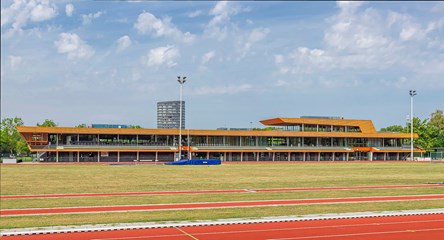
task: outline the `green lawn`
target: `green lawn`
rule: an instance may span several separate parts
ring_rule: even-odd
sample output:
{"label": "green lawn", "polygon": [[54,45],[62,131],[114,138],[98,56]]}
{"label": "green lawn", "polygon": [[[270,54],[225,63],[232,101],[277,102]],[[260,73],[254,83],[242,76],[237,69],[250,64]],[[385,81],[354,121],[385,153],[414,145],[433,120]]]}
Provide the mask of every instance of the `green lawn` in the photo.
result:
{"label": "green lawn", "polygon": [[[180,166],[146,165],[113,166],[105,165],[37,165],[19,166],[15,165],[1,166],[1,195],[9,195],[67,193],[83,193],[192,190],[221,189],[245,189],[295,187],[331,187],[346,186],[420,184],[444,181],[444,164],[398,162],[400,163],[341,163],[265,164],[230,164],[218,166]],[[362,211],[377,211],[410,209],[444,208],[444,200],[406,202],[342,204],[277,207],[257,207],[253,208],[146,212],[118,213],[74,214],[48,216],[0,217],[0,228],[31,227],[88,224],[149,221],[173,221],[249,217],[296,215],[320,213],[332,213]],[[1,199],[1,209],[25,208],[84,206],[171,203],[285,199],[351,197],[435,194],[444,194],[444,186],[433,188],[397,189],[369,189],[338,191],[306,191],[271,193],[238,193],[216,194],[101,197],[62,198],[56,199]]]}

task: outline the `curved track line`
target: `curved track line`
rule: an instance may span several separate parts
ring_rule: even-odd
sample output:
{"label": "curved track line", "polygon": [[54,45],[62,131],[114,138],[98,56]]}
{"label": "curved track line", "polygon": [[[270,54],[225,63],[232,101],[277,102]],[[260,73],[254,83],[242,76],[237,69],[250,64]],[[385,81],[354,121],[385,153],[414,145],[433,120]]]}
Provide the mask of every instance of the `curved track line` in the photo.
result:
{"label": "curved track line", "polygon": [[334,204],[347,203],[370,202],[408,201],[444,199],[444,194],[439,195],[421,195],[399,196],[358,197],[344,198],[332,198],[310,199],[271,200],[259,201],[243,201],[221,202],[192,203],[170,204],[133,205],[105,206],[67,207],[69,208],[47,208],[25,209],[10,209],[0,210],[1,217],[12,216],[37,215],[62,214],[87,213],[114,212],[150,211],[171,210],[207,209],[216,208],[227,208],[250,207],[273,206],[298,205],[317,204]]}
{"label": "curved track line", "polygon": [[343,190],[375,189],[394,189],[417,188],[423,188],[444,187],[444,184],[419,184],[417,185],[397,185],[375,186],[360,186],[338,187],[327,187],[295,188],[280,188],[258,189],[238,189],[216,190],[212,190],[168,191],[161,191],[139,192],[126,192],[104,193],[83,193],[61,194],[51,194],[29,195],[6,195],[0,196],[0,199],[17,199],[40,198],[62,198],[85,197],[101,197],[124,196],[160,195],[189,194],[207,194],[230,193],[260,192],[280,192],[303,191],[320,191]]}

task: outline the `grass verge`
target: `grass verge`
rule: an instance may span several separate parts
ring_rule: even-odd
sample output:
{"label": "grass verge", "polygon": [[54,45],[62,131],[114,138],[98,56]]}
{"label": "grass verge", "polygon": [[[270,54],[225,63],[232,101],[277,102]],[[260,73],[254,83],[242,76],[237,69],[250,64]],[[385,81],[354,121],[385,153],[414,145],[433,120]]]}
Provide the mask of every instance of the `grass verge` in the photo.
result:
{"label": "grass verge", "polygon": [[146,222],[183,221],[208,220],[235,218],[256,218],[274,216],[298,216],[310,214],[344,213],[351,212],[373,212],[403,210],[418,209],[423,209],[444,208],[444,200],[427,200],[424,201],[386,202],[374,203],[330,204],[324,204],[297,206],[254,207],[250,208],[232,208],[216,209],[194,210],[138,212],[114,213],[74,214],[34,216],[0,217],[0,228],[5,229],[35,227],[60,226],[92,224],[106,224],[123,223]]}

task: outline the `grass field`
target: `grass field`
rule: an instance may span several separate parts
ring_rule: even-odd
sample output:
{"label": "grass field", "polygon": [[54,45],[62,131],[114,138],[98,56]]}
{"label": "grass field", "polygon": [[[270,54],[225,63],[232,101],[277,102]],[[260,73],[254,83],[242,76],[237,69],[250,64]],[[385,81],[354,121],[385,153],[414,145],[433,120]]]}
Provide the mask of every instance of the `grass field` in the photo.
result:
{"label": "grass field", "polygon": [[[104,165],[57,165],[1,166],[1,195],[21,195],[65,193],[96,193],[119,192],[229,189],[283,188],[306,187],[324,187],[420,184],[444,181],[444,164],[412,163],[408,162],[390,163],[327,163],[281,164],[230,164],[218,166],[185,166],[139,165],[116,166]],[[37,227],[48,226],[129,222],[151,221],[155,222],[164,221],[201,220],[227,218],[276,216],[365,211],[376,211],[439,208],[444,208],[444,200],[429,200],[410,202],[343,204],[273,207],[235,208],[225,209],[149,212],[75,214],[44,216],[31,216],[1,217],[0,228]],[[444,187],[430,188],[398,189],[367,189],[340,191],[308,191],[265,193],[253,192],[217,194],[137,196],[103,197],[84,197],[56,199],[1,199],[1,209],[120,205],[168,203],[207,202],[254,200],[291,199],[406,195],[444,194]]]}

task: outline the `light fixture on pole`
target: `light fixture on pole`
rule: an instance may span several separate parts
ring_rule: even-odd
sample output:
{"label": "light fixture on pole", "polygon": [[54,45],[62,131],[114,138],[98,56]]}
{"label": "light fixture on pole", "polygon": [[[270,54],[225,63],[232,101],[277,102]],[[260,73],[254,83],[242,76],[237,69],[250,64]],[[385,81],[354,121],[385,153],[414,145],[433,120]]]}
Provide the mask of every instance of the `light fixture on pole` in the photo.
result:
{"label": "light fixture on pole", "polygon": [[180,85],[180,106],[179,113],[180,111],[179,118],[179,153],[178,160],[182,159],[181,158],[182,140],[182,89],[183,85],[186,81],[186,77],[185,76],[183,77],[178,76],[177,79]]}
{"label": "light fixture on pole", "polygon": [[411,154],[410,156],[411,160],[414,160],[413,153],[413,98],[416,94],[417,96],[416,90],[410,90],[409,93],[411,97],[411,112],[410,116],[411,138]]}

